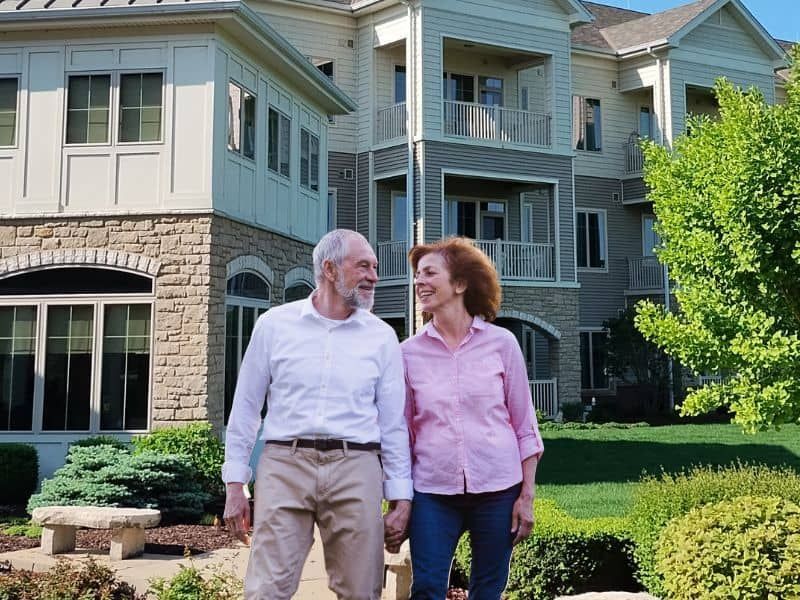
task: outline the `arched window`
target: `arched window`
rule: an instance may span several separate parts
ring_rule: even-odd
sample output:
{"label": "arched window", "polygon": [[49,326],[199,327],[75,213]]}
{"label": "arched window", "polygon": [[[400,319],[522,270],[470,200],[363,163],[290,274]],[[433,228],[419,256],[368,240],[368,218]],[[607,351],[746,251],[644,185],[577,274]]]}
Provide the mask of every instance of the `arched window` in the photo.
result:
{"label": "arched window", "polygon": [[243,271],[228,277],[226,289],[225,363],[224,406],[224,420],[227,424],[233,400],[239,368],[251,337],[252,330],[259,315],[265,312],[270,307],[270,284],[261,274],[254,271]]}
{"label": "arched window", "polygon": [[63,432],[142,431],[148,428],[150,410],[153,286],[152,277],[129,272],[99,267],[62,267],[28,271],[0,279],[0,431],[59,431]]}
{"label": "arched window", "polygon": [[307,298],[313,290],[313,288],[308,282],[302,281],[297,281],[285,289],[284,294],[284,301],[286,303]]}

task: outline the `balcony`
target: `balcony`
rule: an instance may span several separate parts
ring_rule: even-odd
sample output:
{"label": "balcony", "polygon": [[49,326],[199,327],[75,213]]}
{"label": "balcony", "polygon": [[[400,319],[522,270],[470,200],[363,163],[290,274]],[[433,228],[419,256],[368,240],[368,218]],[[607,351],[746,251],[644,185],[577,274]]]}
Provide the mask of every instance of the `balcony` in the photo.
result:
{"label": "balcony", "polygon": [[650,293],[663,291],[664,287],[664,269],[655,256],[638,257],[628,258],[628,269],[629,277],[628,292],[639,293]]}
{"label": "balcony", "polygon": [[540,411],[547,417],[555,417],[559,409],[559,405],[557,391],[557,378],[543,380],[530,380],[529,384],[534,407],[535,409]]}
{"label": "balcony", "polygon": [[407,131],[407,116],[406,103],[404,102],[382,108],[377,111],[376,128],[376,143],[380,144],[402,139],[406,137]]}
{"label": "balcony", "polygon": [[397,241],[377,242],[377,255],[379,276],[381,280],[390,280],[405,279],[408,273],[407,242],[404,240]]}
{"label": "balcony", "polygon": [[489,141],[546,148],[551,146],[551,114],[459,101],[443,100],[443,130],[445,135]]}
{"label": "balcony", "polygon": [[638,139],[635,141],[630,141],[624,144],[625,170],[625,175],[634,175],[641,174],[643,170],[644,158],[640,143]]}
{"label": "balcony", "polygon": [[542,243],[529,243],[498,240],[476,240],[475,244],[494,262],[501,280],[544,281],[551,281],[555,280],[554,271],[554,244]]}

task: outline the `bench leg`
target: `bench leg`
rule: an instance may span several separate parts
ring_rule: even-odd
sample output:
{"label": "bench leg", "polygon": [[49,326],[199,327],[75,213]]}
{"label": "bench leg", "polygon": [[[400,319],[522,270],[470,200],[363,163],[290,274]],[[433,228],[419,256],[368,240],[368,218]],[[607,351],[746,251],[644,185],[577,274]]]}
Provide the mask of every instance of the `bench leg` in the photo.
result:
{"label": "bench leg", "polygon": [[71,526],[53,525],[44,525],[42,530],[41,539],[41,550],[46,554],[51,555],[69,552],[74,550],[76,545],[76,528]]}
{"label": "bench leg", "polygon": [[121,528],[112,530],[112,536],[110,548],[110,560],[122,560],[138,556],[144,552],[145,538],[145,531],[141,528]]}

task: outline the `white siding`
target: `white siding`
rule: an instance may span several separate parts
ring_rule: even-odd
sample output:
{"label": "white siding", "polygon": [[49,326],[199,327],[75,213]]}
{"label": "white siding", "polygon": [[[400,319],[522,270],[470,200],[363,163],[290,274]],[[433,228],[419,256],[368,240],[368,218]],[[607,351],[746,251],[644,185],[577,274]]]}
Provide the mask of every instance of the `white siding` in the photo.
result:
{"label": "white siding", "polygon": [[658,73],[656,62],[651,56],[622,61],[619,66],[619,88],[621,92],[655,86]]}

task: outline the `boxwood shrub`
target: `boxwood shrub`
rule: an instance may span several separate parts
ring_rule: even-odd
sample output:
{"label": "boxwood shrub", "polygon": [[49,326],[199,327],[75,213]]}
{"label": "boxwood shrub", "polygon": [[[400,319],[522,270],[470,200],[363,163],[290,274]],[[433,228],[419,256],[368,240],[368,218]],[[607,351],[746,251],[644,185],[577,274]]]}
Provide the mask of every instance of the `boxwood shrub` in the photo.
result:
{"label": "boxwood shrub", "polygon": [[[515,548],[512,557],[508,585],[504,596],[511,600],[544,600],[563,595],[606,590],[635,591],[639,589],[633,571],[632,543],[623,519],[613,518],[577,519],[563,512],[551,501],[537,501],[535,507],[536,522],[533,534]],[[456,567],[467,578],[471,559],[469,539],[466,534],[459,542],[455,557]]]}
{"label": "boxwood shrub", "polygon": [[655,556],[656,544],[663,529],[672,519],[686,514],[694,508],[747,495],[782,498],[800,504],[800,474],[789,468],[779,468],[760,465],[734,464],[724,468],[696,467],[678,474],[663,474],[659,477],[646,476],[635,488],[632,510],[629,516],[631,532],[635,543],[635,555],[637,566],[637,576],[651,594],[663,598],[666,594],[663,578],[656,569]]}
{"label": "boxwood shrub", "polygon": [[[0,443],[0,490],[0,504],[15,505],[24,505],[35,490],[37,485],[39,464],[37,451],[32,445],[13,443]],[[8,484],[13,481],[13,485]]]}
{"label": "boxwood shrub", "polygon": [[672,520],[663,531],[657,542],[655,560],[658,573],[662,576],[667,595],[671,600],[720,599],[800,598],[800,506],[782,499],[747,496],[694,509],[687,514]]}

